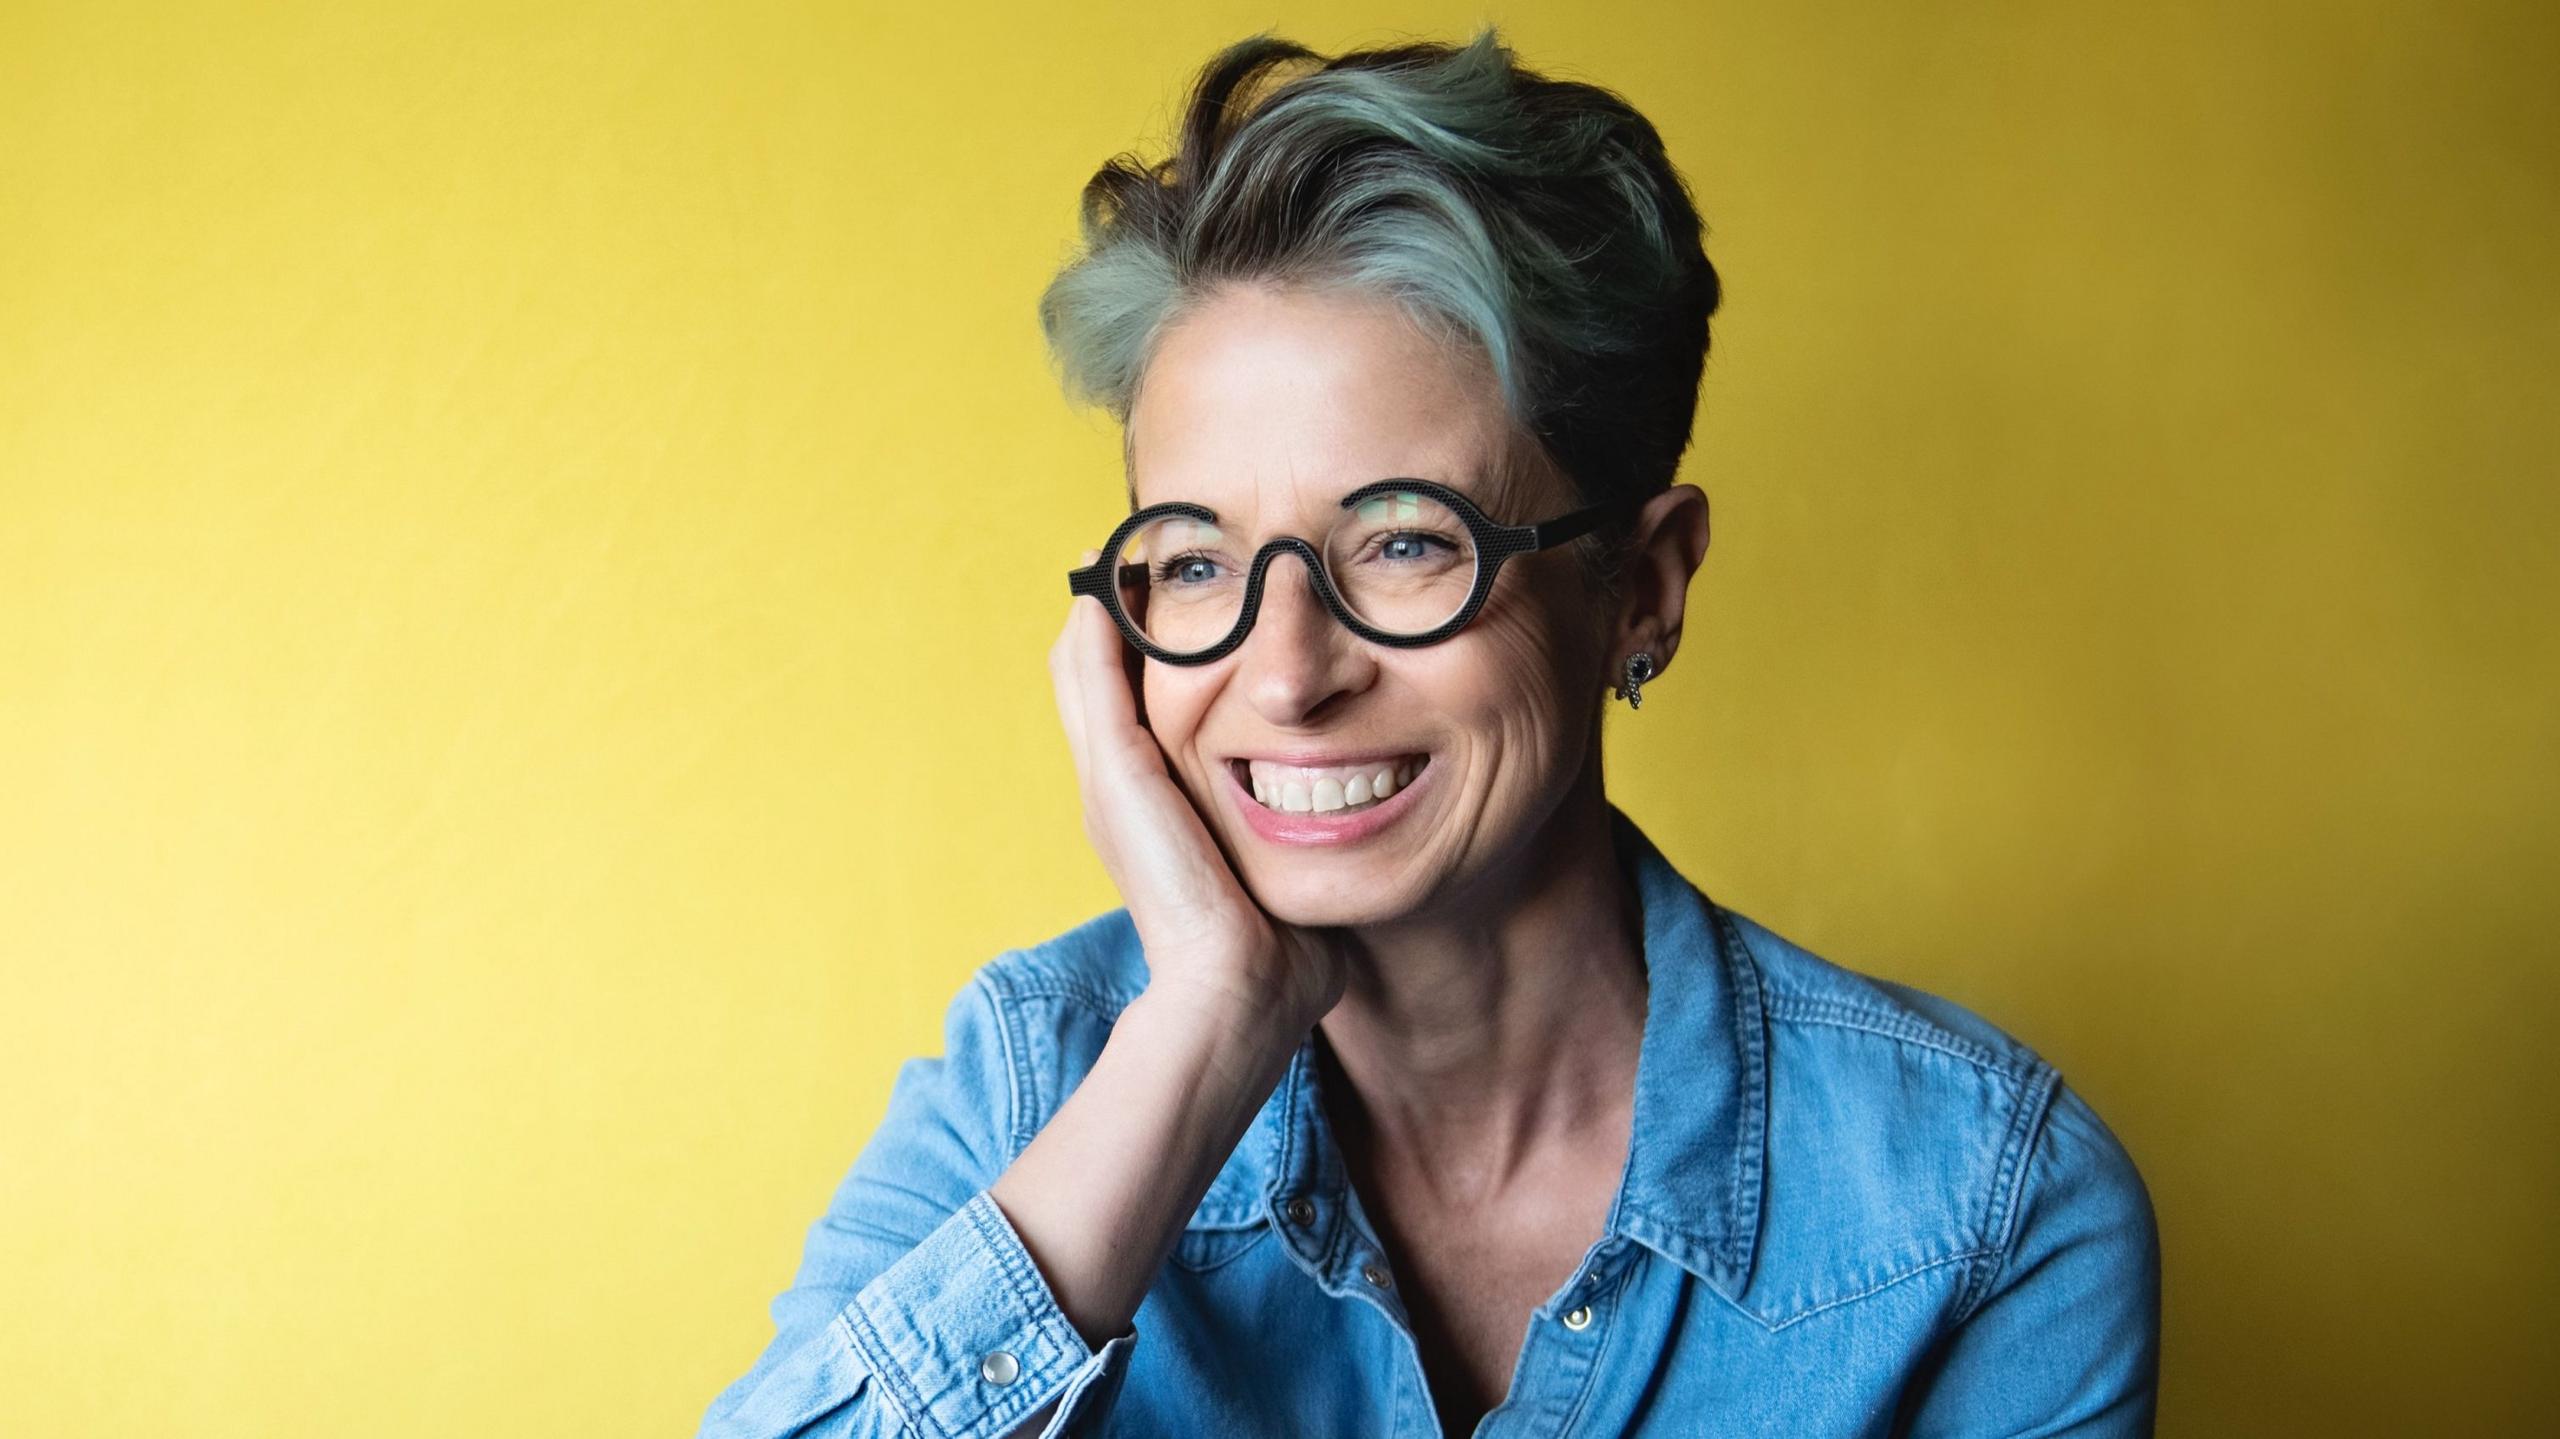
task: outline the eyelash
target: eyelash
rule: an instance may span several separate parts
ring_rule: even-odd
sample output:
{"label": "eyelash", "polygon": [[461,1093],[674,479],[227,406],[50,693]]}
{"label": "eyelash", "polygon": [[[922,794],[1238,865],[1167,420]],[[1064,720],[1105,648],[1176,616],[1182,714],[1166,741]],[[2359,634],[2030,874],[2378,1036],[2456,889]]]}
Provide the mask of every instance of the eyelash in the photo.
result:
{"label": "eyelash", "polygon": [[1208,558],[1193,551],[1165,557],[1150,568],[1150,585],[1169,584],[1174,578],[1180,567],[1195,560],[1200,560]]}
{"label": "eyelash", "polygon": [[[1210,558],[1196,551],[1188,551],[1165,557],[1150,567],[1150,584],[1162,584],[1171,582],[1181,566],[1194,560],[1205,560]],[[1455,548],[1455,542],[1446,536],[1419,530],[1389,531],[1378,538],[1380,544],[1406,539],[1418,540],[1445,548]]]}
{"label": "eyelash", "polygon": [[1395,541],[1408,539],[1421,541],[1428,545],[1435,545],[1452,551],[1458,548],[1458,543],[1450,537],[1432,532],[1416,530],[1389,531],[1378,540],[1381,545]]}

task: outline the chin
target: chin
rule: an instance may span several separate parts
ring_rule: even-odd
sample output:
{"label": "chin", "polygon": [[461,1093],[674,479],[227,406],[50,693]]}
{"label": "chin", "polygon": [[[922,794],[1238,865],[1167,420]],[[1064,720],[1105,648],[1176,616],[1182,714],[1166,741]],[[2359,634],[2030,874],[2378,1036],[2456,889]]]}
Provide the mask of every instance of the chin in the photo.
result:
{"label": "chin", "polygon": [[1315,877],[1309,876],[1273,883],[1248,882],[1247,886],[1257,904],[1277,922],[1303,928],[1364,927],[1404,918],[1411,911],[1399,903],[1380,901],[1384,897],[1355,895],[1338,886],[1307,882]]}

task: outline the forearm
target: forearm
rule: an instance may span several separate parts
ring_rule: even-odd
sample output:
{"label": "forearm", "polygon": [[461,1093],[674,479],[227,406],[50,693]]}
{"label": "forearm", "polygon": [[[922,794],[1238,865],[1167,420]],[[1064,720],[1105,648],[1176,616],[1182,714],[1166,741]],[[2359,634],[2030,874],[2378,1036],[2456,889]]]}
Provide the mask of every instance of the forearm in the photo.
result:
{"label": "forearm", "polygon": [[1153,986],[1125,1008],[1097,1060],[1045,1126],[989,1190],[1020,1236],[1069,1320],[1095,1348],[1124,1333],[1188,1220],[1278,1081],[1307,1028],[1273,1011],[1253,1012],[1226,1000]]}

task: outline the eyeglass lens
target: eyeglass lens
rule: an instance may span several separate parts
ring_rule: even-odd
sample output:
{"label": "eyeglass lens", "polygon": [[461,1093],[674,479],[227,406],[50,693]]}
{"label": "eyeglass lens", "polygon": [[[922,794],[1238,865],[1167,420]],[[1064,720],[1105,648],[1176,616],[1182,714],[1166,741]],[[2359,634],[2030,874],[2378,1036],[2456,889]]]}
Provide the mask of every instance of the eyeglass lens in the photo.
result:
{"label": "eyeglass lens", "polygon": [[[1475,583],[1479,559],[1471,532],[1456,512],[1428,495],[1398,490],[1373,496],[1337,513],[1317,545],[1328,577],[1342,600],[1365,624],[1394,635],[1419,635],[1436,629],[1460,612]],[[1128,617],[1154,644],[1182,655],[1209,649],[1231,631],[1241,611],[1249,562],[1264,539],[1186,516],[1162,516],[1129,533],[1117,557],[1119,600]]]}

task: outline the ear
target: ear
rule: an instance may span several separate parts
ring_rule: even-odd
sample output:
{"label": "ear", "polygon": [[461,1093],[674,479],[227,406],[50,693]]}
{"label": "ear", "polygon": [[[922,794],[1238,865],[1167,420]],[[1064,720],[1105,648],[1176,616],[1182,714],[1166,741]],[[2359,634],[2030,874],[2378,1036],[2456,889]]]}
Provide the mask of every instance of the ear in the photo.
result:
{"label": "ear", "polygon": [[1710,543],[1709,503],[1705,492],[1694,484],[1674,485],[1642,507],[1630,532],[1629,547],[1609,657],[1609,677],[1613,685],[1630,655],[1640,650],[1651,653],[1656,677],[1668,671],[1681,639],[1691,584]]}

